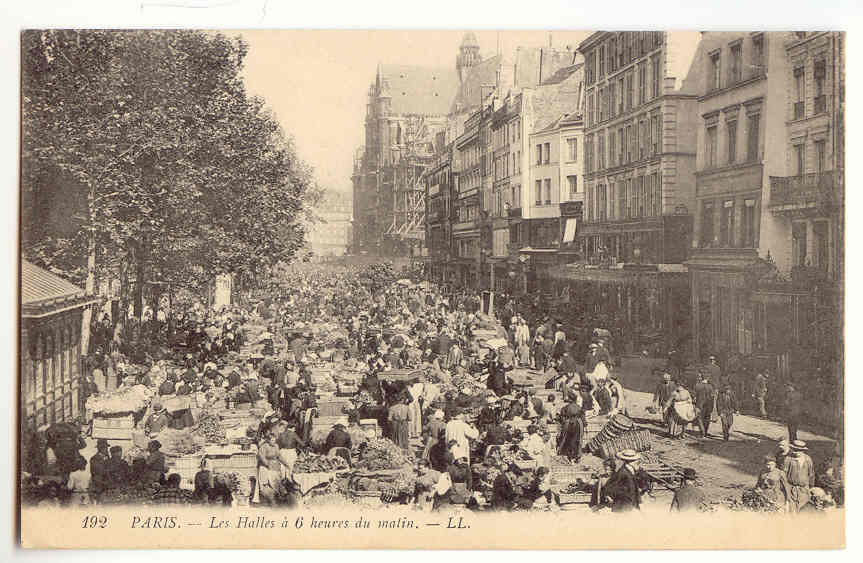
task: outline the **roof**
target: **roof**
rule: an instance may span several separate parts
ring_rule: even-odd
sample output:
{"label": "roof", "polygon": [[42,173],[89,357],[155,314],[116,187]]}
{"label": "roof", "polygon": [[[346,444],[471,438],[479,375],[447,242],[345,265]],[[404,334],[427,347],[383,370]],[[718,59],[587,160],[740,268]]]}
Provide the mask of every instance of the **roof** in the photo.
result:
{"label": "roof", "polygon": [[565,77],[553,83],[547,83],[536,87],[535,93],[531,98],[534,115],[534,131],[539,132],[553,125],[566,113],[579,113],[581,109],[583,82],[583,66],[579,64],[570,66]]}
{"label": "roof", "polygon": [[52,273],[37,266],[23,259],[21,265],[21,302],[23,317],[41,316],[69,308],[82,306],[92,301],[85,298],[85,291],[81,288]]}
{"label": "roof", "polygon": [[[498,78],[497,74],[503,60],[500,54],[481,61],[465,69],[465,75],[462,82],[458,87],[450,107],[450,112],[455,113],[466,111],[479,106],[482,100],[483,86],[491,85],[496,86]],[[485,93],[491,93],[489,88]]]}
{"label": "roof", "polygon": [[[426,67],[410,65],[379,65],[379,80],[385,82],[387,94],[391,97],[391,111],[395,114],[446,115],[459,84],[455,69]],[[384,89],[384,84],[382,84],[382,94]]]}
{"label": "roof", "polygon": [[560,69],[548,78],[542,81],[542,85],[558,84],[558,83],[562,82],[568,78],[574,73],[583,67],[583,63],[578,63]]}
{"label": "roof", "polygon": [[514,87],[519,88],[532,87],[545,81],[545,79],[554,75],[562,68],[573,65],[576,54],[572,51],[562,50],[546,47],[539,48],[517,47],[514,63]]}

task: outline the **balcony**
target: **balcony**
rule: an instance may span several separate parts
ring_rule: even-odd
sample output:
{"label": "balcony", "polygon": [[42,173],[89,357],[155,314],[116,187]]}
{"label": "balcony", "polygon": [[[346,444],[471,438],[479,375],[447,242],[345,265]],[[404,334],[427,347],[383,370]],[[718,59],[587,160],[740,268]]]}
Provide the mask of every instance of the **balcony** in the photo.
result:
{"label": "balcony", "polygon": [[775,212],[797,211],[809,208],[827,208],[835,206],[841,203],[841,195],[838,189],[838,182],[834,182],[833,170],[820,173],[812,173],[789,177],[770,177],[770,208]]}
{"label": "balcony", "polygon": [[822,95],[814,97],[814,112],[816,115],[826,113],[826,96],[822,94]]}
{"label": "balcony", "polygon": [[805,102],[800,101],[794,103],[793,110],[793,119],[796,120],[803,119],[805,112]]}

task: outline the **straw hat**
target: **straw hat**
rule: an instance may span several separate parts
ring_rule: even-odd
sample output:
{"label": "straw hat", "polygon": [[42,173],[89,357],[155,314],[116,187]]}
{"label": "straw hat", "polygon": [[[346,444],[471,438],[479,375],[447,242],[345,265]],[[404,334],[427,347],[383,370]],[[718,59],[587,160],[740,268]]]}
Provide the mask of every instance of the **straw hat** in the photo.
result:
{"label": "straw hat", "polygon": [[617,454],[617,458],[625,462],[630,462],[637,461],[641,459],[641,455],[633,449],[627,449],[622,451]]}

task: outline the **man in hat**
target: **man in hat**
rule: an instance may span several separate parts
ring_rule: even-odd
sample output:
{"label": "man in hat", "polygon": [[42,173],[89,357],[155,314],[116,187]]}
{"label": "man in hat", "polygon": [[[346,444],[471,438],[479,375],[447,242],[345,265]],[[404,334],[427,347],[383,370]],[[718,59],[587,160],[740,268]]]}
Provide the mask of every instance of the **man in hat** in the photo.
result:
{"label": "man in hat", "polygon": [[618,375],[616,371],[612,371],[609,375],[608,387],[611,398],[611,408],[610,412],[612,416],[615,414],[620,413],[627,414],[627,409],[625,395],[625,391],[618,379]]}
{"label": "man in hat", "polygon": [[718,365],[716,356],[712,355],[709,358],[709,362],[706,368],[706,375],[714,382],[719,382],[722,374],[720,366]]}
{"label": "man in hat", "polygon": [[805,442],[798,440],[792,440],[790,444],[791,453],[786,459],[785,471],[789,486],[789,501],[791,511],[797,512],[810,501],[810,488],[815,486],[815,473],[813,461],[807,453],[808,448]]}
{"label": "man in hat", "polygon": [[759,370],[754,381],[754,396],[757,400],[759,411],[759,416],[764,419],[767,419],[768,415],[766,409],[766,403],[768,391],[768,374],[761,370]]}
{"label": "man in hat", "polygon": [[709,428],[714,409],[714,403],[717,393],[715,388],[711,382],[711,375],[708,373],[701,375],[701,380],[695,387],[695,404],[698,414],[698,420],[703,439],[709,437]]}
{"label": "man in hat", "polygon": [[159,386],[158,394],[161,396],[171,395],[175,393],[175,387],[174,378],[173,374],[169,374],[166,378],[164,382]]}
{"label": "man in hat", "polygon": [[479,431],[466,422],[466,415],[464,411],[460,411],[455,418],[449,421],[445,428],[445,435],[448,445],[452,440],[455,444],[451,451],[454,458],[465,457],[470,458],[470,440],[475,440],[479,438]]}
{"label": "man in hat", "polygon": [[736,397],[730,381],[726,381],[721,391],[718,395],[716,401],[716,405],[722,427],[723,438],[725,442],[729,440],[734,418],[734,414],[738,411],[738,405]]}
{"label": "man in hat", "polygon": [[109,450],[109,444],[106,439],[100,438],[97,442],[97,452],[90,459],[89,464],[91,476],[90,483],[90,488],[91,498],[97,501],[102,493],[110,487],[110,476],[108,472]]}
{"label": "man in hat", "polygon": [[613,512],[627,512],[640,509],[641,489],[636,475],[640,469],[641,457],[635,450],[628,449],[621,451],[616,455],[624,464],[617,470],[605,486],[603,493],[610,500]]}
{"label": "man in hat", "polygon": [[170,418],[166,410],[159,399],[154,399],[152,406],[152,412],[145,422],[144,427],[146,433],[150,435],[158,434],[170,424]]}
{"label": "man in hat", "polygon": [[803,399],[802,394],[798,391],[793,383],[789,382],[786,386],[785,411],[786,422],[788,429],[789,441],[793,441],[797,440],[797,433],[800,421],[803,415]]}
{"label": "man in hat", "polygon": [[669,511],[676,512],[704,511],[707,507],[707,498],[705,494],[697,484],[696,479],[697,475],[695,469],[691,468],[685,468],[683,472],[683,481],[681,487],[675,491]]}
{"label": "man in hat", "polygon": [[659,413],[674,391],[676,387],[671,375],[668,371],[663,371],[662,376],[662,381],[657,384],[653,396],[653,406]]}

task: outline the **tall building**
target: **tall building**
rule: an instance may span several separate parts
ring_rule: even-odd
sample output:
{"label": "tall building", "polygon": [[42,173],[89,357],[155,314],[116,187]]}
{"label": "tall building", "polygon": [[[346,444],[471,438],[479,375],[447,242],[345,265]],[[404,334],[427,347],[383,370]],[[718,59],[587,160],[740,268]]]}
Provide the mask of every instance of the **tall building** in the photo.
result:
{"label": "tall building", "polygon": [[727,356],[756,356],[775,373],[787,376],[814,361],[827,365],[841,361],[842,286],[844,233],[843,217],[844,189],[844,80],[843,37],[841,33],[706,33],[699,62],[708,70],[698,102],[703,121],[699,129],[698,209],[691,261],[694,346],[699,354],[716,353]]}
{"label": "tall building", "polygon": [[699,41],[697,32],[602,32],[591,34],[578,48],[584,57],[586,106],[584,127],[585,183],[583,226],[579,226],[577,236],[583,260],[552,271],[555,278],[570,285],[570,293],[579,295],[577,315],[585,322],[603,322],[623,331],[627,347],[638,350],[655,344],[659,333],[668,336],[670,347],[689,338],[689,313],[687,309],[689,285],[685,267],[695,201],[695,166],[697,79],[701,67],[691,65]]}
{"label": "tall building", "polygon": [[315,256],[321,258],[345,256],[352,241],[352,206],[349,194],[329,191],[325,194],[321,202],[314,211],[317,220],[311,225],[306,237],[306,246]]}
{"label": "tall building", "polygon": [[405,255],[418,252],[425,237],[425,195],[421,177],[433,158],[436,133],[445,129],[450,105],[458,87],[456,70],[400,65],[379,65],[374,82],[369,87],[363,152],[355,160],[353,175],[354,251],[376,254]]}

